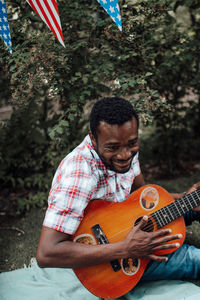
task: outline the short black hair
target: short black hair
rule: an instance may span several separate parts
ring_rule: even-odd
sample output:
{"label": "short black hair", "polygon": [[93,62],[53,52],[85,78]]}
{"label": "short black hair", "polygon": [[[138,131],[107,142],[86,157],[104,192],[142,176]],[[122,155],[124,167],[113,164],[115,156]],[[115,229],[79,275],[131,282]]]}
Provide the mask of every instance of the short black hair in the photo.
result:
{"label": "short black hair", "polygon": [[120,125],[128,121],[132,120],[134,116],[137,122],[137,126],[139,127],[139,119],[137,114],[130,102],[122,98],[116,97],[107,97],[102,99],[101,99],[95,103],[91,111],[90,118],[90,129],[92,134],[97,141],[97,133],[98,127],[101,121],[103,121],[111,125],[116,125],[114,124]]}

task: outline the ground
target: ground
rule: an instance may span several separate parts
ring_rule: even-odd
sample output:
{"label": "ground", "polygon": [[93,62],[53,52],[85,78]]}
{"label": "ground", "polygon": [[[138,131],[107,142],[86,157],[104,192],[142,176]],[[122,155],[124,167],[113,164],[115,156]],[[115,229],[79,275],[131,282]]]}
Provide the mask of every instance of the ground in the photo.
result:
{"label": "ground", "polygon": [[[40,234],[41,227],[45,212],[45,208],[40,209],[36,208],[28,212],[22,216],[17,218],[13,217],[8,218],[4,220],[3,225],[1,222],[0,233],[1,254],[0,267],[1,272],[15,269],[24,267],[24,264],[27,265],[29,264],[32,257],[35,257],[36,249],[38,242]],[[160,185],[166,189],[171,192],[178,192],[186,190],[195,182],[199,181],[200,176],[200,172],[196,172],[193,176],[189,177],[181,177],[177,179],[170,180],[152,181],[149,183],[155,183]],[[186,240],[188,243],[196,245],[198,247],[200,247],[200,223],[195,222],[190,226],[188,226],[187,231],[187,235]],[[200,281],[196,281],[197,284],[200,285]]]}

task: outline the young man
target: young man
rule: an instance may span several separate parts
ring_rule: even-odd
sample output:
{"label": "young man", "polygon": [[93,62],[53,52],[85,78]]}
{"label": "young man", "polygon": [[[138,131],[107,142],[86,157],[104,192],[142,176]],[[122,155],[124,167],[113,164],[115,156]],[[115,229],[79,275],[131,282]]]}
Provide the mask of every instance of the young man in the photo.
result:
{"label": "young man", "polygon": [[[37,253],[37,261],[40,267],[79,268],[99,264],[117,259],[140,258],[149,258],[151,262],[143,276],[143,280],[198,278],[200,274],[200,250],[191,246],[184,245],[172,254],[164,256],[155,255],[153,251],[180,247],[179,243],[166,243],[181,238],[181,234],[172,235],[169,229],[163,229],[156,232],[147,232],[140,230],[147,222],[148,217],[144,216],[140,223],[132,229],[123,241],[115,243],[98,245],[90,245],[72,242],[70,238],[76,231],[81,221],[84,217],[84,211],[90,201],[96,199],[101,199],[116,202],[121,202],[127,199],[129,194],[145,184],[139,165],[138,154],[139,148],[138,133],[139,119],[130,102],[120,98],[104,98],[97,102],[93,107],[90,118],[90,127],[91,131],[81,144],[65,157],[61,163],[54,177],[49,197],[49,204],[44,221]],[[199,182],[187,192],[191,192],[200,186]],[[172,194],[176,200],[184,194]]]}

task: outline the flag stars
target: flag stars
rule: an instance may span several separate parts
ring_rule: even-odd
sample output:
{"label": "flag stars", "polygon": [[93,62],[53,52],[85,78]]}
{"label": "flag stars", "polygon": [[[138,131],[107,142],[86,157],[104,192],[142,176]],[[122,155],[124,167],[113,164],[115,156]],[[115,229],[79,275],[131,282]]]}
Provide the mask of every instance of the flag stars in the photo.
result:
{"label": "flag stars", "polygon": [[118,0],[97,0],[103,7],[108,14],[109,14],[112,19],[118,27],[121,32],[122,30],[122,26],[121,21],[120,10],[118,2]]}
{"label": "flag stars", "polygon": [[4,0],[0,0],[0,35],[3,40],[5,44],[7,49],[9,49],[10,53],[12,53],[11,46],[11,41],[9,29],[7,14],[5,2]]}
{"label": "flag stars", "polygon": [[110,6],[109,9],[111,12],[112,13],[116,12],[115,11],[114,7]]}
{"label": "flag stars", "polygon": [[116,8],[119,12],[120,10],[119,5],[117,3]]}

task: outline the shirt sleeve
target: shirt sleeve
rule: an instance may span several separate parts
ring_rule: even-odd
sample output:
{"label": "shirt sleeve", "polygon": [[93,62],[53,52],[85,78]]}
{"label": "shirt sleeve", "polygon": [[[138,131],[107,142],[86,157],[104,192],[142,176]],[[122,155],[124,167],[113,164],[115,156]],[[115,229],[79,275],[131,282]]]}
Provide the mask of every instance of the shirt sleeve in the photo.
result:
{"label": "shirt sleeve", "polygon": [[97,182],[94,175],[93,176],[91,166],[82,156],[72,157],[73,158],[63,160],[58,168],[54,177],[48,200],[48,209],[47,209],[43,225],[65,233],[73,235],[76,231],[83,217],[84,211],[85,208],[92,197],[93,192],[96,190]]}

